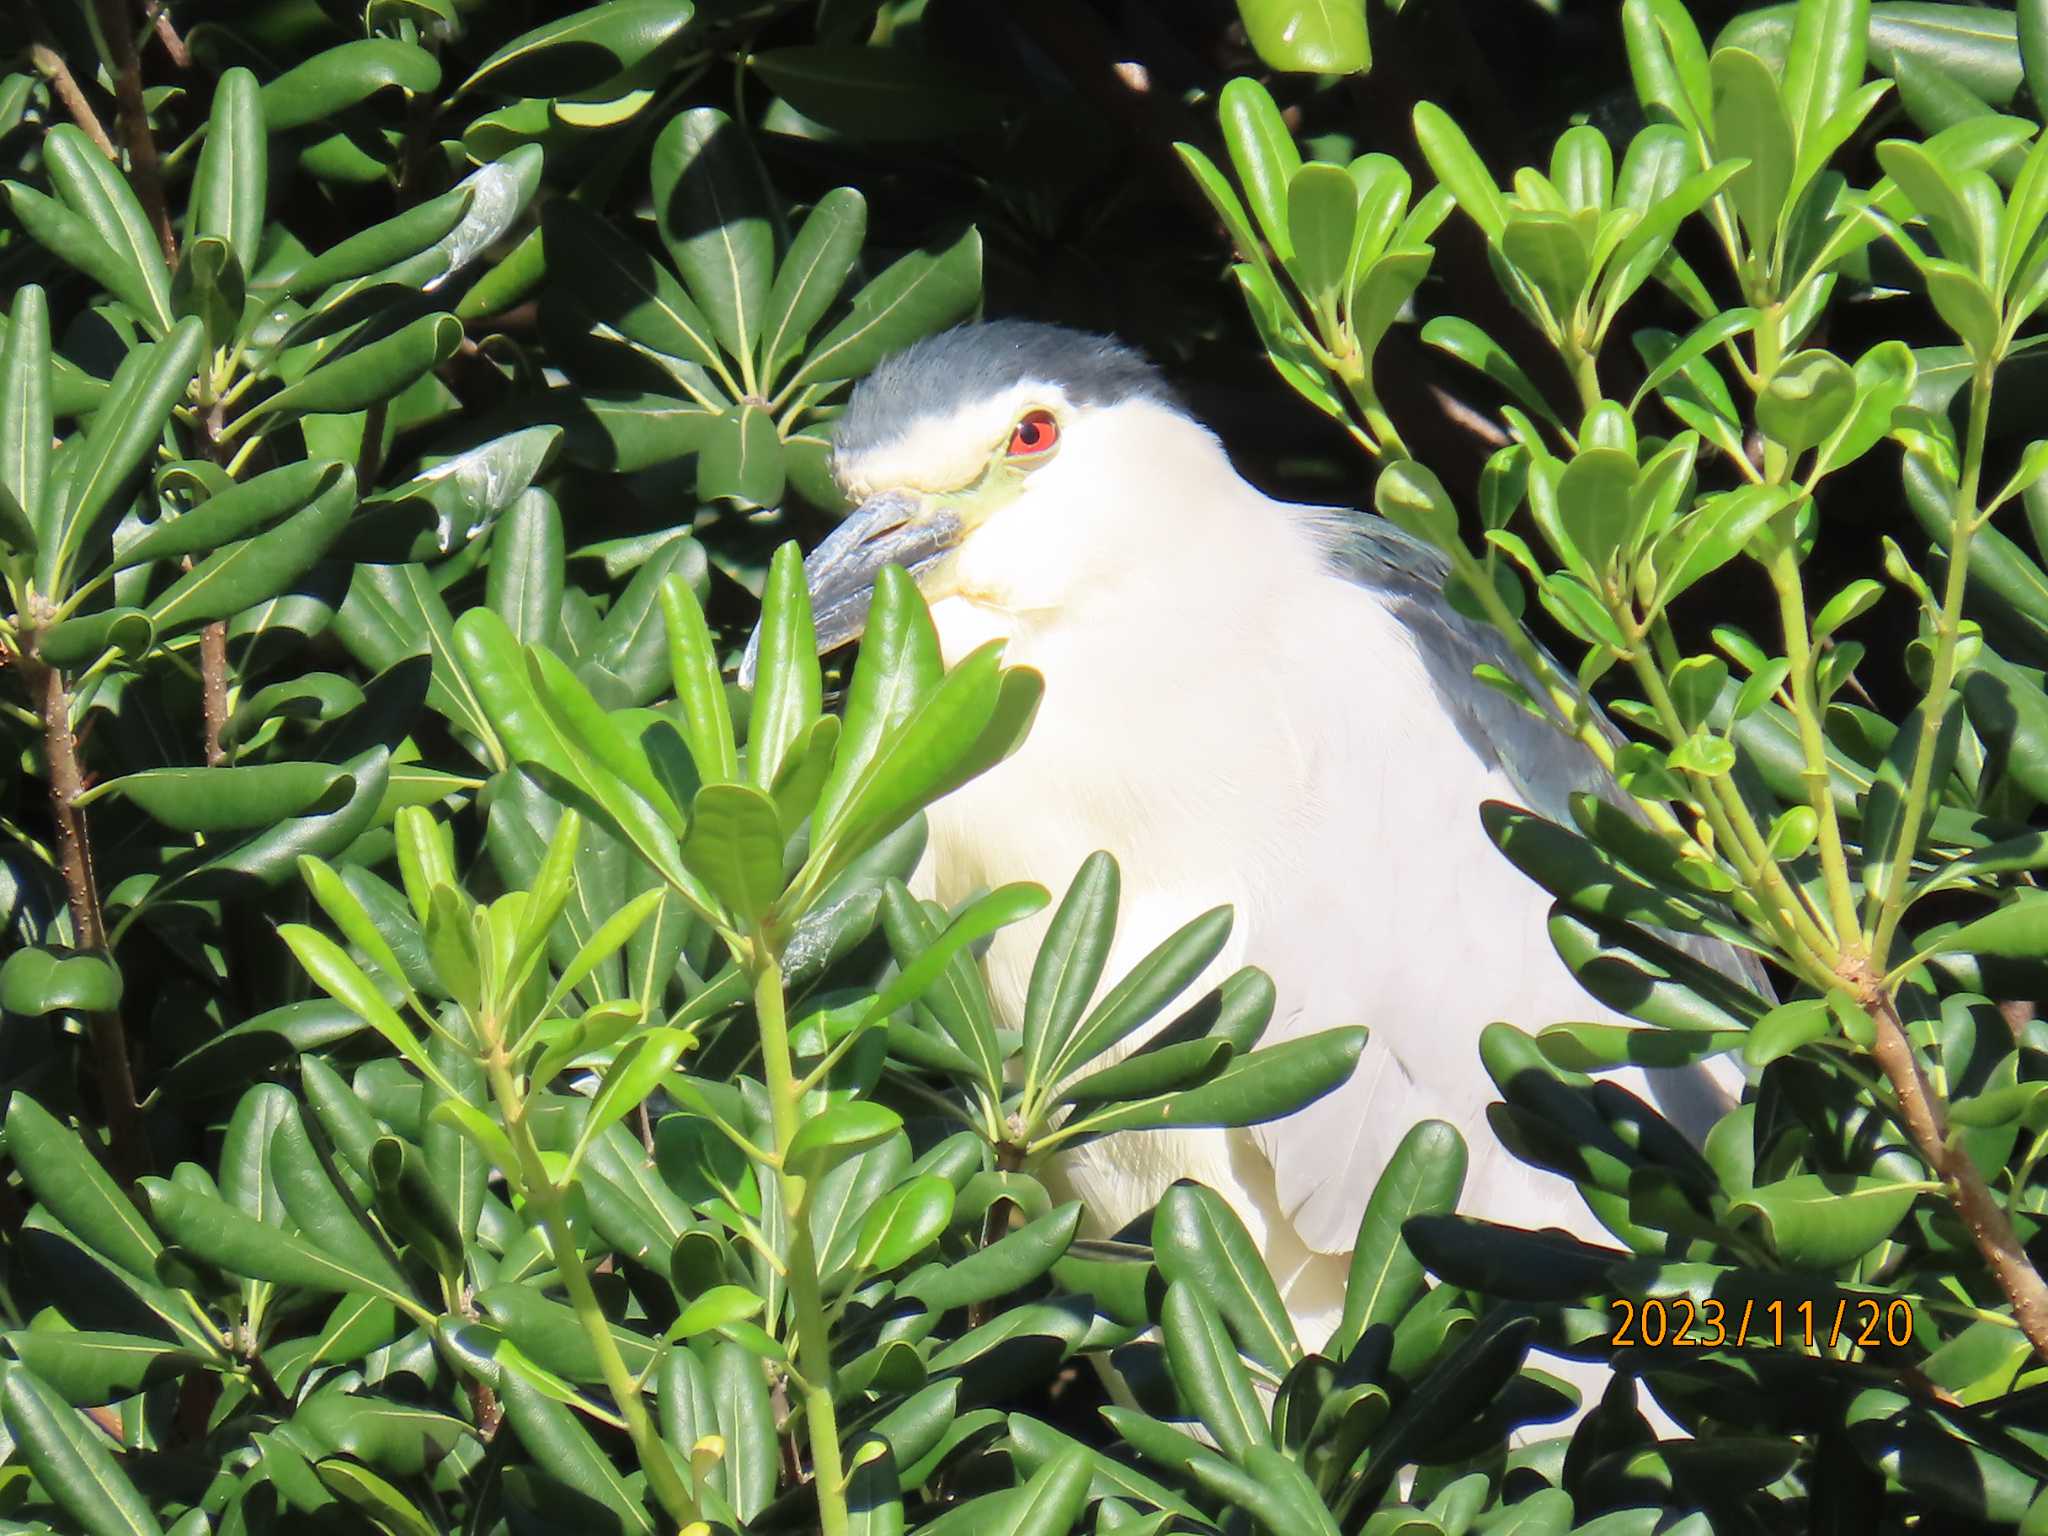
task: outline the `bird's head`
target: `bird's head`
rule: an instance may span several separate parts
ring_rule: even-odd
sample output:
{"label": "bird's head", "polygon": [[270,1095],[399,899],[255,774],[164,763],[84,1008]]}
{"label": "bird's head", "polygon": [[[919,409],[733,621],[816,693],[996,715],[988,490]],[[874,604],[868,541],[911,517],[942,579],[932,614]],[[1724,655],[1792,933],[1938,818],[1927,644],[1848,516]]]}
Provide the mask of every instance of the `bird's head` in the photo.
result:
{"label": "bird's head", "polygon": [[[957,598],[984,611],[988,631],[1006,634],[1013,623],[1067,609],[1157,554],[1162,531],[1132,509],[1161,505],[1161,471],[1216,451],[1213,437],[1183,412],[1157,369],[1137,352],[1111,339],[1036,323],[1002,321],[957,328],[922,341],[887,360],[856,387],[837,426],[832,473],[856,507],[804,565],[821,652],[855,639],[863,631],[875,579],[890,564],[910,572],[930,604]],[[741,680],[750,684],[754,650],[750,645]]]}

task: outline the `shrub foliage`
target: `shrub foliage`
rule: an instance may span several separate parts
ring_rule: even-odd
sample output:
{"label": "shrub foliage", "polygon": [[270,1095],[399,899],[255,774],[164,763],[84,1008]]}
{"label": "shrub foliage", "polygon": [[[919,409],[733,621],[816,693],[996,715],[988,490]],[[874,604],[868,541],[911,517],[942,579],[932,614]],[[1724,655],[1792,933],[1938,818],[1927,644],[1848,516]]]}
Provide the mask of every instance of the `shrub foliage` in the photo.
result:
{"label": "shrub foliage", "polygon": [[[0,1186],[0,1526],[111,1533],[668,1531],[1433,1533],[2048,1529],[2048,1316],[2038,1166],[2048,1147],[2048,897],[2048,444],[2032,440],[2048,269],[2048,8],[1815,0],[1739,12],[1669,0],[1503,12],[1530,52],[1512,123],[1486,98],[1480,0],[1005,12],[959,3],[252,4],[213,14],[55,1],[25,8],[17,72],[0,77],[0,727],[20,768],[0,801],[5,1186]],[[984,308],[1128,321],[1177,369],[1284,429],[1260,476],[1365,502],[1445,553],[1453,601],[1509,638],[1522,671],[1481,676],[1599,755],[1632,803],[1476,807],[1507,860],[1554,895],[1550,939],[1618,1025],[1517,1018],[1481,1036],[1493,1136],[1576,1186],[1613,1237],[1606,1246],[1459,1217],[1466,1147],[1438,1121],[1413,1128],[1371,1194],[1336,1336],[1306,1351],[1252,1239],[1217,1193],[1186,1183],[1110,1242],[1044,1176],[1058,1151],[1113,1132],[1283,1115],[1347,1078],[1362,1030],[1262,1047],[1275,995],[1255,970],[1188,995],[1228,939],[1230,912],[1198,913],[1125,977],[1102,975],[1124,872],[1099,854],[1064,893],[1010,885],[949,911],[910,894],[926,806],[1016,748],[1042,686],[990,646],[946,668],[915,585],[886,572],[857,660],[820,666],[797,549],[843,509],[825,461],[846,390],[886,354]],[[1597,1072],[1733,1054],[1753,1089],[1698,1147]],[[991,933],[1056,903],[1025,1018],[997,1016],[975,962]],[[1542,1368],[1537,1348],[1613,1366],[1596,1403]],[[1690,959],[1675,936],[1721,939],[1757,961],[1745,982]],[[758,681],[739,690],[730,663],[759,622]],[[1094,1057],[1164,1022],[1113,1069]]]}

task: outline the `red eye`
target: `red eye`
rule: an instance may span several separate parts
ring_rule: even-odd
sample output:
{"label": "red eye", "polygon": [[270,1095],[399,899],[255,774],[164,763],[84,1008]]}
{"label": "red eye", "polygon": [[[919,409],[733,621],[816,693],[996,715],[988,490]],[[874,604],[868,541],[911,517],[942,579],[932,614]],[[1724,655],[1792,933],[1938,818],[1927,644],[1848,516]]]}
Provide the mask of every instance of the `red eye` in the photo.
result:
{"label": "red eye", "polygon": [[1059,434],[1058,424],[1050,412],[1039,410],[1027,413],[1015,426],[1007,451],[1011,458],[1040,456],[1048,452],[1057,444]]}

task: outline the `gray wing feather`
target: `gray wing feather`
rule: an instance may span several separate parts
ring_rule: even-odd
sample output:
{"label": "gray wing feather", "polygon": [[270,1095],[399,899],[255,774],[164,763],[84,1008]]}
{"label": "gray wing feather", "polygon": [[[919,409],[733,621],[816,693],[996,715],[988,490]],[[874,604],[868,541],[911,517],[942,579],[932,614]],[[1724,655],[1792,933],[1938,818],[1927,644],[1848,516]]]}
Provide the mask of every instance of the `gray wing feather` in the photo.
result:
{"label": "gray wing feather", "polygon": [[[1507,695],[1474,679],[1474,667],[1488,664],[1522,683],[1539,700],[1543,691],[1496,630],[1458,615],[1442,595],[1450,565],[1443,554],[1377,515],[1317,508],[1312,520],[1334,570],[1354,584],[1373,592],[1411,635],[1443,705],[1474,752],[1511,782],[1527,808],[1570,828],[1570,796],[1593,793],[1640,818],[1639,808],[1589,750],[1546,721],[1538,720]],[[1756,958],[1719,941],[1695,935],[1659,933],[1678,948],[1769,998],[1769,981]],[[1603,720],[1602,725],[1617,744],[1625,739]]]}

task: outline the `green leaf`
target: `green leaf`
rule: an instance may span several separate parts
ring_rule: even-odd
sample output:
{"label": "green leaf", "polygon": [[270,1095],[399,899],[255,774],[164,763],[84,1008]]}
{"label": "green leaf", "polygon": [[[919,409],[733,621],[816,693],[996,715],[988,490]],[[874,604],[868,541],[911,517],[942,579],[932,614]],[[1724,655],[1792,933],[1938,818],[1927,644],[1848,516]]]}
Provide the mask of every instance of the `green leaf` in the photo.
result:
{"label": "green leaf", "polygon": [[[1162,941],[1107,992],[1055,1058],[1046,1079],[1058,1082],[1074,1069],[1085,1066],[1154,1017],[1186,989],[1222,952],[1234,924],[1231,908],[1221,906],[1199,916]],[[1248,971],[1228,979],[1218,991],[1225,994],[1244,985],[1240,977],[1264,979],[1260,972]]]}
{"label": "green leaf", "polygon": [[75,1132],[56,1119],[24,1091],[16,1089],[9,1102],[5,1127],[9,1154],[33,1197],[90,1248],[135,1277],[152,1278],[163,1244]]}
{"label": "green leaf", "polygon": [[276,597],[312,568],[337,538],[358,504],[355,473],[344,465],[330,475],[305,507],[263,532],[218,548],[168,587],[145,610],[158,635],[167,636],[196,625],[233,616],[254,605]]}
{"label": "green leaf", "polygon": [[72,267],[87,276],[139,317],[152,333],[160,335],[171,329],[167,285],[161,298],[153,290],[142,269],[102,238],[91,223],[53,199],[21,183],[9,181],[0,184],[16,219],[31,238]]}
{"label": "green leaf", "polygon": [[1493,178],[1459,126],[1442,109],[1427,101],[1420,101],[1413,110],[1413,121],[1419,147],[1433,174],[1492,243],[1500,242],[1508,216],[1506,205]]}
{"label": "green leaf", "polygon": [[37,585],[47,597],[64,595],[104,520],[126,506],[147,466],[173,407],[184,397],[199,363],[205,340],[204,325],[191,318],[179,321],[162,343],[137,346],[123,359],[82,443],[73,453],[66,493],[48,495],[38,533]]}
{"label": "green leaf", "polygon": [[1084,862],[1057,908],[1042,940],[1031,973],[1022,1021],[1024,1074],[1027,1086],[1048,1083],[1051,1064],[1063,1058],[1096,990],[1116,934],[1120,881],[1116,860],[1106,852],[1096,852]]}
{"label": "green leaf", "polygon": [[82,1418],[28,1367],[16,1365],[0,1377],[0,1418],[41,1489],[90,1536],[162,1536],[162,1529],[149,1505]]}
{"label": "green leaf", "polygon": [[1826,1174],[1798,1174],[1754,1189],[1731,1204],[1731,1211],[1755,1211],[1763,1217],[1778,1255],[1787,1263],[1802,1269],[1831,1270],[1850,1264],[1886,1238],[1904,1216],[1918,1194],[1915,1187],[1879,1177]]}
{"label": "green leaf", "polygon": [[359,1395],[336,1387],[323,1387],[300,1405],[292,1420],[294,1427],[302,1427],[320,1443],[397,1477],[417,1477],[448,1454],[469,1428],[461,1420],[412,1405],[395,1402],[367,1393]]}
{"label": "green leaf", "polygon": [[26,283],[16,290],[11,309],[11,319],[0,352],[0,539],[20,553],[32,554],[37,546],[36,517],[44,501],[54,428],[51,404],[51,363],[47,301],[41,288]]}
{"label": "green leaf", "polygon": [[659,1026],[636,1035],[622,1048],[606,1072],[591,1103],[569,1165],[572,1171],[595,1138],[644,1103],[669,1073],[685,1050],[694,1044],[694,1037],[685,1030]]}
{"label": "green leaf", "polygon": [[1170,1283],[1196,1288],[1230,1330],[1235,1346],[1278,1379],[1304,1357],[1287,1309],[1252,1237],[1220,1195],[1201,1186],[1182,1183],[1171,1187],[1158,1203],[1152,1226],[1152,1243],[1159,1272]]}
{"label": "green leaf", "polygon": [[813,329],[820,323],[852,273],[866,233],[866,201],[856,188],[844,187],[831,190],[818,200],[799,228],[779,266],[763,312],[761,356],[764,388],[771,388],[782,367],[799,356]]}
{"label": "green leaf", "polygon": [[348,413],[392,400],[454,354],[462,339],[462,323],[450,313],[425,315],[387,336],[326,360],[301,379],[249,408],[237,421],[247,421],[286,412],[294,415]]}
{"label": "green leaf", "polygon": [[701,781],[707,785],[731,782],[737,777],[737,759],[728,704],[716,650],[694,591],[676,574],[664,578],[659,593],[667,634],[673,684],[683,712],[683,733]]}
{"label": "green leaf", "polygon": [[1759,426],[1794,457],[1826,440],[1848,416],[1856,403],[1856,382],[1849,367],[1831,353],[1816,349],[1798,353],[1785,360],[1757,400],[1756,412]]}
{"label": "green leaf", "polygon": [[1918,264],[1929,296],[1939,316],[1977,358],[1986,359],[1997,356],[2000,332],[2000,314],[1995,300],[1983,281],[1973,272],[1957,263],[1928,257]]}
{"label": "green leaf", "polygon": [[[1477,326],[1458,316],[1435,316],[1423,325],[1420,335],[1425,344],[1437,347],[1482,373],[1507,392],[1516,404],[1544,420],[1557,425],[1558,419],[1534,383],[1507,351]],[[1702,351],[1717,342],[1711,340],[1701,346]],[[1753,311],[1742,311],[1752,317]]]}
{"label": "green leaf", "polygon": [[235,767],[151,769],[109,780],[93,787],[93,799],[114,796],[130,801],[159,822],[178,831],[210,834],[258,827],[310,812],[328,812],[340,807],[354,791],[354,780],[339,767],[317,763],[283,761]]}
{"label": "green leaf", "polygon": [[1784,70],[1783,96],[1803,161],[1812,146],[1824,137],[1826,124],[1846,106],[1863,79],[1871,0],[1820,0],[1799,6]]}
{"label": "green leaf", "polygon": [[0,963],[0,1010],[26,1018],[62,1012],[95,1013],[113,1011],[118,1005],[122,992],[122,975],[108,957],[94,952],[62,952],[45,948],[20,948]]}
{"label": "green leaf", "polygon": [[1435,473],[1415,460],[1401,459],[1388,464],[1375,484],[1374,496],[1375,508],[1408,533],[1440,549],[1454,548],[1458,542],[1457,511]]}
{"label": "green leaf", "polygon": [[1569,325],[1591,271],[1591,253],[1578,222],[1564,212],[1542,210],[1509,212],[1502,227],[1499,244],[1506,261],[1542,295],[1551,319],[1559,325]]}
{"label": "green leaf", "polygon": [[1371,59],[1364,0],[1239,0],[1239,12],[1249,39],[1263,62],[1278,70],[1327,75],[1357,74],[1370,70]]}
{"label": "green leaf", "polygon": [[951,1263],[925,1265],[897,1287],[898,1296],[919,1301],[935,1314],[1007,1296],[1045,1275],[1073,1243],[1082,1212],[1079,1202],[1069,1202]]}
{"label": "green leaf", "polygon": [[337,1457],[314,1462],[314,1471],[322,1486],[351,1506],[386,1536],[438,1536],[437,1527],[397,1488],[361,1464]]}
{"label": "green leaf", "polygon": [[1342,1316],[1328,1349],[1346,1355],[1371,1328],[1392,1328],[1424,1292],[1425,1270],[1403,1238],[1403,1226],[1412,1216],[1453,1213],[1462,1189],[1468,1160],[1464,1141],[1455,1128],[1439,1119],[1419,1121],[1403,1138],[1380,1175],[1369,1198],[1352,1251]]}
{"label": "green leaf", "polygon": [[1637,473],[1634,458],[1619,448],[1585,448],[1565,465],[1555,492],[1560,524],[1574,547],[1596,573],[1604,573],[1615,555],[1626,551],[1633,541],[1635,516],[1632,498]]}
{"label": "green leaf", "polygon": [[1745,1062],[1759,1068],[1833,1033],[1832,1017],[1825,999],[1813,998],[1793,1001],[1773,1009],[1755,1024],[1743,1040],[1742,1051]]}
{"label": "green leaf", "polygon": [[853,1262],[856,1275],[884,1274],[899,1267],[922,1252],[943,1233],[951,1221],[956,1195],[952,1181],[929,1173],[906,1181],[878,1200],[863,1219]]}
{"label": "green leaf", "polygon": [[2001,958],[2033,959],[2048,955],[2048,894],[2022,892],[1989,914],[1956,929],[1940,939],[1940,953],[1962,953]]}
{"label": "green leaf", "polygon": [[[1270,92],[1257,81],[1240,75],[1225,84],[1218,96],[1219,120],[1232,164],[1265,240],[1284,262],[1294,255],[1288,223],[1288,187],[1294,173],[1303,166],[1301,156]],[[1247,251],[1247,259],[1256,259],[1257,251]]]}
{"label": "green leaf", "polygon": [[912,252],[890,266],[855,294],[848,314],[810,349],[783,390],[786,394],[804,385],[860,377],[891,352],[963,318],[974,306],[981,293],[981,244],[978,232],[971,229],[942,250]]}
{"label": "green leaf", "polygon": [[707,368],[718,366],[719,352],[710,320],[671,274],[648,254],[622,238],[603,219],[570,200],[557,199],[547,204],[541,219],[548,270],[572,292],[578,305],[628,338],[655,351]]}
{"label": "green leaf", "polygon": [[487,667],[491,676],[524,683],[517,644],[499,621],[503,647],[488,650],[488,661],[458,648],[459,632],[425,565],[359,565],[348,598],[336,616],[336,629],[346,646],[369,666],[383,670],[424,651],[432,660],[426,703],[481,746],[480,754],[497,765],[505,762],[504,748],[483,703],[471,669]]}
{"label": "green leaf", "polygon": [[1289,1114],[1318,1099],[1348,1079],[1366,1042],[1367,1031],[1360,1027],[1327,1030],[1235,1058],[1220,1074],[1198,1087],[1143,1104],[1114,1109],[1079,1122],[1092,1134],[1163,1127],[1234,1127],[1256,1124]]}
{"label": "green leaf", "polygon": [[368,1290],[417,1312],[410,1297],[385,1286],[375,1274],[359,1271],[341,1258],[327,1254],[304,1239],[250,1217],[223,1200],[169,1180],[147,1176],[139,1182],[154,1222],[185,1252],[227,1274],[334,1293]]}
{"label": "green leaf", "polygon": [[490,55],[457,90],[461,96],[488,82],[497,93],[516,97],[573,95],[603,83],[649,58],[678,37],[695,12],[690,0],[611,0],[605,4],[584,8],[519,35]]}
{"label": "green leaf", "polygon": [[874,1023],[923,996],[964,950],[1002,927],[1021,921],[1042,909],[1050,898],[1042,886],[1020,883],[1000,887],[964,907],[942,932],[920,948],[915,957],[902,964],[898,974],[878,992],[863,1015],[863,1025]]}
{"label": "green leaf", "polygon": [[1771,250],[1795,169],[1794,131],[1774,76],[1761,58],[1740,48],[1724,46],[1715,50],[1710,63],[1713,87],[1714,148],[1718,157],[1746,159],[1748,166],[1728,183],[1728,192],[1754,251]]}
{"label": "green leaf", "polygon": [[2016,30],[2025,83],[2040,113],[2042,103],[2048,103],[2048,7],[2044,7],[2043,0],[2018,0],[2016,8]]}
{"label": "green leaf", "polygon": [[423,48],[392,39],[372,37],[354,40],[321,51],[274,78],[260,90],[261,122],[273,134],[329,119],[380,90],[395,86],[415,96],[436,91],[442,80],[437,56]]}
{"label": "green leaf", "polygon": [[376,1231],[331,1176],[326,1162],[295,1106],[277,1121],[266,1148],[268,1170],[287,1214],[309,1242],[357,1274],[368,1277],[385,1291],[402,1294],[408,1289],[404,1276]]}
{"label": "green leaf", "polygon": [[[470,213],[475,188],[466,183],[348,237],[291,271],[282,282],[286,293],[304,295],[390,268],[426,251],[450,236]],[[354,47],[379,46],[379,40],[365,40],[328,51],[333,54]]]}
{"label": "green leaf", "polygon": [[[813,813],[814,826],[830,835],[848,798],[884,746],[930,698],[944,675],[935,627],[913,580],[898,567],[888,566],[878,576],[843,713],[843,728],[830,772],[821,788]],[[723,721],[723,688],[718,690],[716,720]],[[682,696],[682,661],[677,661],[678,695]],[[715,668],[709,682],[694,685],[703,691],[716,683]]]}
{"label": "green leaf", "polygon": [[536,487],[522,492],[495,524],[487,573],[486,604],[501,617],[518,643],[552,646],[559,632],[564,582],[564,536],[560,512],[553,497]]}
{"label": "green leaf", "polygon": [[1270,1445],[1269,1430],[1250,1379],[1239,1358],[1237,1348],[1199,1283],[1182,1280],[1169,1283],[1160,1318],[1168,1363],[1180,1397],[1215,1438],[1220,1449],[1239,1461],[1253,1445]]}
{"label": "green leaf", "polygon": [[692,805],[688,835],[682,848],[685,865],[721,900],[743,926],[755,924],[771,910],[783,893],[783,840],[772,798],[758,789],[743,784],[713,784],[699,790]]}
{"label": "green leaf", "polygon": [[1350,176],[1341,167],[1313,161],[1295,171],[1287,184],[1288,226],[1294,251],[1292,268],[1310,302],[1331,309],[1350,274],[1350,254],[1357,217],[1357,192]]}
{"label": "green leaf", "polygon": [[1001,122],[1009,106],[1000,76],[983,69],[963,74],[961,55],[940,56],[918,48],[826,44],[771,48],[748,55],[748,64],[787,105],[811,120],[858,142],[891,143],[943,138],[989,130]]}
{"label": "green leaf", "polygon": [[332,997],[350,1008],[404,1057],[431,1077],[432,1070],[421,1042],[360,969],[336,944],[312,928],[286,923],[277,932],[315,982]]}
{"label": "green leaf", "polygon": [[259,252],[264,224],[267,175],[267,143],[265,119],[254,74],[239,66],[227,69],[216,84],[206,140],[201,149],[191,191],[187,241],[208,237],[220,238],[246,271],[254,265]]}
{"label": "green leaf", "polygon": [[901,1116],[878,1104],[857,1101],[837,1105],[805,1120],[783,1154],[785,1170],[802,1178],[816,1180],[840,1163],[890,1139],[902,1129]]}
{"label": "green leaf", "polygon": [[134,275],[148,295],[148,304],[137,312],[157,335],[170,328],[169,291],[170,276],[164,253],[146,212],[120,170],[81,130],[65,121],[52,126],[43,141],[44,166],[52,185],[72,213],[80,217]]}
{"label": "green leaf", "polygon": [[705,310],[725,351],[736,358],[752,358],[761,337],[764,313],[774,274],[774,234],[769,217],[770,197],[761,168],[742,127],[715,108],[698,107],[672,117],[653,146],[652,182],[657,229],[686,285]]}
{"label": "green leaf", "polygon": [[114,1332],[30,1329],[0,1335],[15,1360],[34,1374],[67,1403],[79,1407],[98,1406],[126,1398],[182,1375],[202,1363],[200,1355],[158,1339]]}
{"label": "green leaf", "polygon": [[345,465],[329,460],[311,460],[286,465],[225,488],[176,516],[161,516],[141,536],[119,547],[113,564],[116,570],[214,549],[301,508],[332,490],[343,475],[352,475]]}

